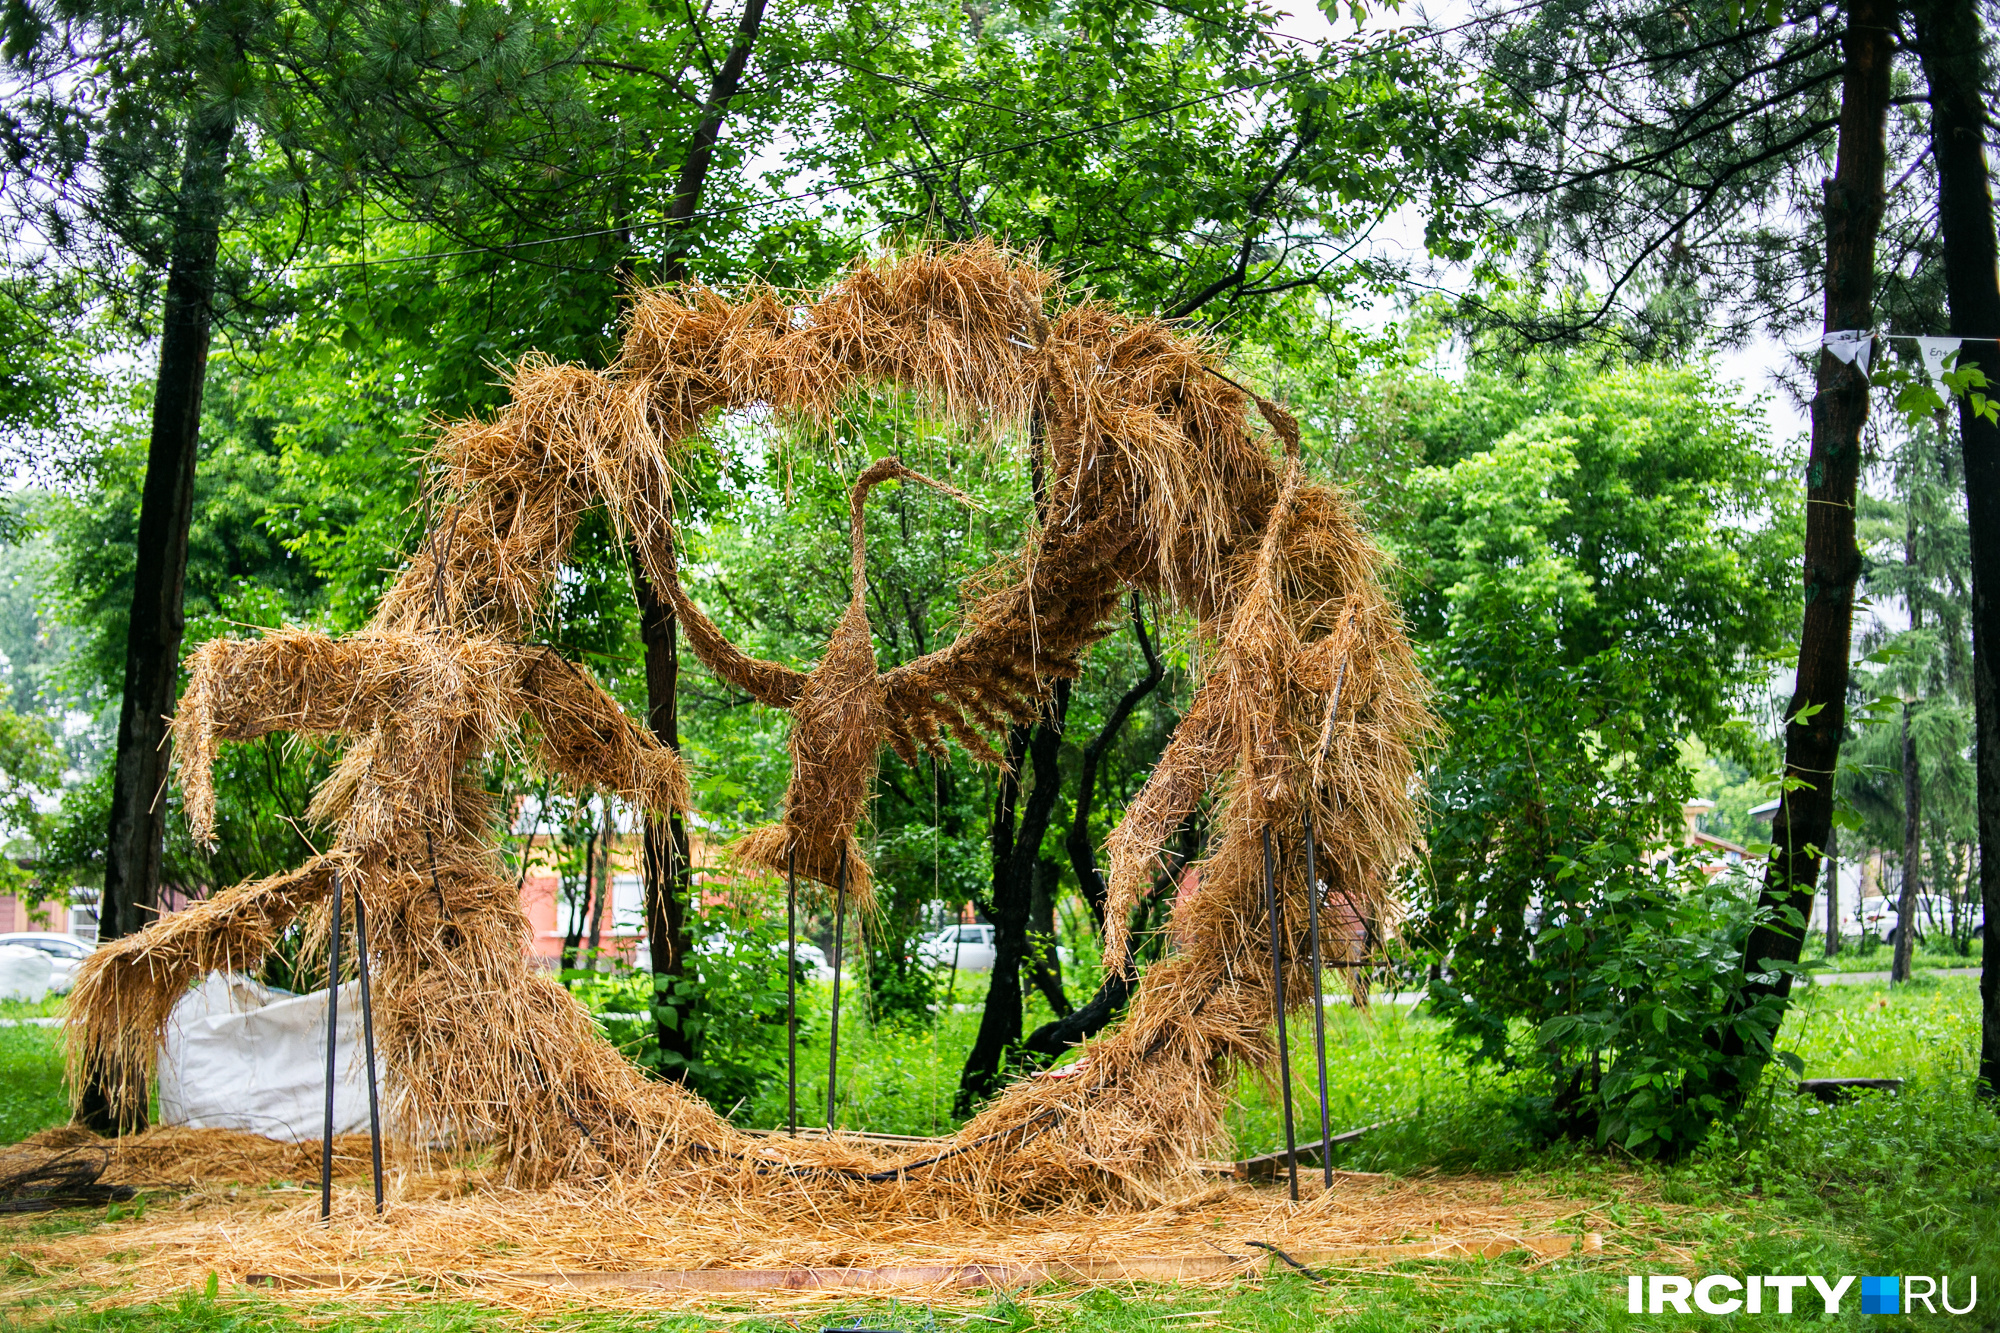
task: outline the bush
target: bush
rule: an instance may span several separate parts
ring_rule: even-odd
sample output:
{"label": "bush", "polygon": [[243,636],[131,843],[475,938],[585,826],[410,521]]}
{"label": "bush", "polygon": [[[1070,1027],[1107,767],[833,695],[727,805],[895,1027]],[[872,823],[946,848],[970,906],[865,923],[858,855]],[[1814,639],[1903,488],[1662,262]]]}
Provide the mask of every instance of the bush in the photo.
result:
{"label": "bush", "polygon": [[[651,981],[638,972],[606,976],[588,971],[564,974],[578,998],[595,1013],[646,1015],[642,1018],[611,1018],[605,1024],[609,1036],[632,1060],[670,1077],[681,1078],[714,1106],[726,1111],[772,1081],[783,1081],[787,1054],[787,998],[784,925],[754,910],[717,906],[704,909],[694,923],[694,939],[716,943],[698,948],[685,976],[658,975]],[[659,1019],[687,1034],[693,1058],[660,1051],[652,1022]],[[818,1021],[815,985],[799,986],[799,1024],[802,1043]]]}
{"label": "bush", "polygon": [[1590,848],[1564,872],[1589,890],[1543,906],[1548,915],[1532,949],[1510,972],[1512,984],[1490,991],[1446,978],[1432,985],[1432,1006],[1476,1056],[1539,1071],[1543,1078],[1518,1101],[1518,1112],[1539,1134],[1587,1137],[1632,1151],[1673,1157],[1701,1143],[1727,1108],[1717,1088],[1753,1085],[1762,1066],[1774,1058],[1797,1072],[1797,1057],[1773,1050],[1772,1039],[1784,1010],[1773,996],[1739,1008],[1743,944],[1760,916],[1753,883],[1732,872],[1709,880],[1697,869],[1675,870],[1663,861],[1649,865],[1616,845]]}

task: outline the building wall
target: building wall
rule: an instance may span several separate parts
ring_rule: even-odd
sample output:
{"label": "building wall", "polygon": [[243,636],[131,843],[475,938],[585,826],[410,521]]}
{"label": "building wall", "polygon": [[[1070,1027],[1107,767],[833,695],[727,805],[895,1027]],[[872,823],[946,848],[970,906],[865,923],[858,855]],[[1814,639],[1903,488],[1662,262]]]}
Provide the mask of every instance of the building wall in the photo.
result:
{"label": "building wall", "polygon": [[[72,925],[71,910],[61,902],[32,903],[10,896],[0,896],[0,933],[35,931],[70,932]],[[94,938],[95,919],[82,923],[88,927],[86,938]]]}
{"label": "building wall", "polygon": [[[528,955],[549,968],[558,966],[574,908],[563,900],[555,855],[557,849],[546,838],[536,837],[532,847],[528,874],[522,882],[521,905],[530,925]],[[637,940],[643,935],[643,882],[640,872],[643,853],[637,835],[623,835],[613,842],[610,867],[610,896],[599,912],[600,950],[607,956],[629,964]],[[585,921],[581,937],[587,945],[590,924]]]}

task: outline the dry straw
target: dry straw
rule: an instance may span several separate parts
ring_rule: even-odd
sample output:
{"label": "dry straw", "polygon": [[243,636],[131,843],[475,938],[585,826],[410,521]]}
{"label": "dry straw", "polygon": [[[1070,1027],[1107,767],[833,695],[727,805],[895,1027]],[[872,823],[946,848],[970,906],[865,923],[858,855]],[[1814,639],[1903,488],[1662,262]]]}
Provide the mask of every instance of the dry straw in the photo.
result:
{"label": "dry straw", "polygon": [[[175,732],[194,831],[206,837],[215,815],[208,774],[216,743],[285,729],[338,736],[346,755],[313,806],[334,844],[300,872],[231,889],[94,954],[73,999],[73,1067],[93,1066],[130,1111],[140,1106],[166,1013],[192,978],[213,967],[251,967],[292,919],[317,904],[336,870],[367,903],[394,1120],[406,1143],[497,1143],[508,1179],[694,1176],[854,1201],[881,1188],[992,1207],[1156,1198],[1220,1147],[1223,1104],[1237,1065],[1271,1068],[1272,976],[1262,935],[1260,831],[1269,826],[1283,849],[1285,921],[1307,921],[1298,845],[1310,817],[1332,921],[1393,927],[1389,872],[1413,840],[1414,750],[1431,724],[1408,644],[1379,580],[1383,561],[1340,494],[1305,479],[1292,421],[1215,370],[1216,350],[1168,323],[1055,299],[1049,274],[984,243],[857,265],[813,302],[755,288],[733,299],[705,289],[644,292],[632,307],[620,359],[602,374],[531,358],[513,372],[511,405],[492,420],[455,423],[437,440],[434,520],[368,629],[342,640],[293,630],[199,650]],[[794,716],[794,769],[782,822],[745,840],[748,858],[829,882],[844,846],[857,894],[867,882],[854,832],[882,744],[911,760],[952,740],[991,762],[995,732],[1031,720],[1136,588],[1195,618],[1208,667],[1177,733],[1109,844],[1113,905],[1129,903],[1160,869],[1162,845],[1201,800],[1221,798],[1214,841],[1173,913],[1169,956],[1146,971],[1124,1024],[1088,1044],[1082,1073],[1015,1084],[940,1153],[913,1149],[898,1163],[847,1144],[752,1142],[675,1084],[648,1083],[597,1035],[587,1014],[526,961],[527,923],[491,840],[499,814],[475,776],[485,754],[519,737],[549,772],[663,810],[689,801],[680,765],[578,668],[532,642],[579,519],[599,505],[630,540],[647,576],[674,600],[691,647],[722,678]],[[882,385],[915,393],[970,431],[1015,431],[1033,452],[1038,518],[1022,551],[978,579],[957,641],[887,673],[877,671],[865,611],[860,516],[869,486],[893,476],[924,481],[891,460],[867,470],[852,488],[854,600],[821,661],[808,671],[748,658],[692,604],[674,576],[674,489],[686,450],[719,412],[761,406],[785,421],[831,424],[854,394]],[[1309,995],[1303,948],[1290,948],[1290,994]],[[1360,934],[1334,942],[1335,959],[1352,962],[1366,945]],[[1252,428],[1253,406],[1280,437]]]}
{"label": "dry straw", "polygon": [[[1594,1179],[1590,1198],[1578,1198],[1533,1181],[1471,1177],[1411,1181],[1344,1173],[1324,1192],[1314,1172],[1301,1207],[1243,1182],[1195,1179],[1136,1209],[1123,1201],[1071,1200],[1028,1217],[906,1181],[832,1197],[811,1179],[754,1180],[692,1172],[664,1178],[556,1182],[544,1190],[511,1190],[474,1166],[392,1174],[386,1215],[372,1214],[365,1139],[340,1139],[334,1227],[317,1221],[317,1145],[284,1145],[220,1131],[158,1130],[120,1142],[104,1180],[175,1192],[155,1198],[142,1219],[74,1231],[28,1231],[0,1221],[0,1238],[18,1265],[41,1275],[34,1289],[42,1299],[165,1300],[200,1286],[212,1271],[226,1287],[262,1273],[280,1280],[264,1297],[316,1306],[339,1294],[375,1308],[435,1302],[443,1292],[538,1316],[576,1305],[654,1313],[665,1307],[718,1312],[717,1290],[733,1279],[810,1268],[851,1283],[887,1269],[909,1286],[925,1285],[923,1270],[971,1264],[1081,1276],[1151,1257],[1180,1257],[1198,1277],[1205,1260],[1234,1259],[1216,1277],[1229,1282],[1282,1265],[1255,1241],[1319,1266],[1371,1270],[1434,1246],[1506,1250],[1524,1242],[1546,1255],[1604,1232],[1603,1257],[1652,1249],[1651,1260],[1671,1268],[1678,1255],[1653,1248],[1682,1222],[1639,1175]],[[854,1290],[765,1291],[730,1296],[729,1306],[764,1310],[855,1299]],[[707,1290],[644,1285],[648,1275],[696,1274]],[[0,1155],[0,1165],[62,1144],[46,1136]]]}

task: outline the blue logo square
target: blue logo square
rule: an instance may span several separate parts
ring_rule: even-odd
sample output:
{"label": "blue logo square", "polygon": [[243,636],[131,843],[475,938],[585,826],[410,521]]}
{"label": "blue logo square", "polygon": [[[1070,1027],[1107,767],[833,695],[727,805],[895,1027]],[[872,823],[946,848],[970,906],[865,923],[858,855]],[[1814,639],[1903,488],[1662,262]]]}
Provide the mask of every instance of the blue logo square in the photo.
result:
{"label": "blue logo square", "polygon": [[1863,1276],[1861,1280],[1862,1302],[1862,1314],[1900,1314],[1900,1276]]}

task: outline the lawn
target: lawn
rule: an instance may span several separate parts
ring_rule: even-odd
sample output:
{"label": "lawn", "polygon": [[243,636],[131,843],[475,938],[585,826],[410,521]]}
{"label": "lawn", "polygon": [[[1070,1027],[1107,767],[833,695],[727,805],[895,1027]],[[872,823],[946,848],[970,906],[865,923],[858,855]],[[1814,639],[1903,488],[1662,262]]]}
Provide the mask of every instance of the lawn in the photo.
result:
{"label": "lawn", "polygon": [[[61,1083],[62,1043],[60,1030],[39,1026],[0,1026],[0,1144],[12,1143],[44,1127],[64,1122],[68,1117],[68,1101]],[[59,1016],[61,997],[52,996],[35,1003],[13,1000],[0,1001],[0,1020],[19,1020]]]}
{"label": "lawn", "polygon": [[[1602,1255],[1363,1264],[1306,1278],[1283,1267],[1220,1285],[1063,1288],[890,1300],[714,1298],[671,1314],[641,1296],[618,1311],[582,1304],[558,1314],[451,1299],[274,1297],[222,1284],[210,1295],[192,1270],[179,1300],[124,1305],[114,1290],[62,1291],[58,1274],[36,1276],[38,1238],[81,1229],[109,1245],[146,1223],[100,1213],[0,1222],[13,1289],[0,1306],[0,1323],[67,1331],[449,1333],[500,1326],[679,1333],[728,1326],[759,1333],[856,1326],[922,1333],[943,1328],[1092,1333],[1202,1329],[1263,1333],[1324,1328],[1356,1333],[1510,1330],[1678,1329],[1728,1323],[1708,1316],[1628,1316],[1623,1305],[1626,1273],[1933,1273],[2000,1281],[2000,1123],[1967,1092],[1978,1039],[1975,979],[1922,979],[1893,991],[1880,984],[1809,987],[1781,1034],[1814,1076],[1893,1076],[1908,1079],[1905,1091],[1827,1108],[1772,1080],[1744,1124],[1672,1166],[1636,1162],[1571,1144],[1536,1144],[1510,1113],[1512,1087],[1504,1076],[1469,1077],[1431,1019],[1408,1006],[1329,1007],[1328,1060],[1336,1129],[1389,1121],[1345,1151],[1343,1168],[1388,1173],[1379,1184],[1351,1177],[1336,1190],[1497,1188],[1504,1196],[1553,1191],[1576,1199],[1606,1244]],[[843,1122],[908,1131],[950,1127],[949,1096],[975,1015],[953,1013],[930,1032],[843,1022]],[[9,1136],[60,1117],[54,1033],[0,1029]],[[1246,1081],[1230,1118],[1242,1151],[1272,1147],[1282,1138],[1276,1106],[1263,1089]],[[1292,1030],[1301,1130],[1316,1125],[1311,1022]],[[1913,1321],[1967,1329],[2000,1327],[1983,1308],[1979,1317]],[[823,1046],[802,1072],[801,1087],[823,1089]],[[1869,1326],[1851,1296],[1833,1327]],[[740,1110],[738,1120],[768,1120],[769,1094]],[[150,1199],[155,1219],[187,1205],[164,1193]]]}
{"label": "lawn", "polygon": [[[1892,968],[1893,946],[1876,939],[1846,940],[1840,953],[1830,958],[1823,958],[1819,937],[1809,937],[1803,952],[1806,958],[1836,972],[1887,973]],[[1944,940],[1927,937],[1919,940],[1912,961],[1913,971],[1979,969],[1983,955],[1983,940],[1971,940],[1968,954],[1960,954]]]}

